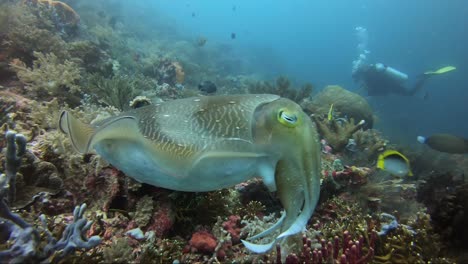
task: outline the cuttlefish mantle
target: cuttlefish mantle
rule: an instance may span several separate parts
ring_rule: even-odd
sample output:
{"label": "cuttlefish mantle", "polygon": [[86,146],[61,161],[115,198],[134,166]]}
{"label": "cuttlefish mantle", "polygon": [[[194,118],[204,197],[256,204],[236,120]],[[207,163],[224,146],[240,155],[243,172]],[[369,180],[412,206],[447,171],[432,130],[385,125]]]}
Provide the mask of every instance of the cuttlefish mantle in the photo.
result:
{"label": "cuttlefish mantle", "polygon": [[320,188],[320,148],[317,131],[313,123],[297,104],[290,100],[274,95],[264,94],[260,95],[232,95],[199,97],[175,100],[140,108],[112,117],[91,125],[84,124],[66,111],[60,115],[60,129],[69,136],[75,149],[83,154],[94,150],[106,160],[129,176],[141,182],[173,190],[199,192],[226,188],[255,177],[260,177],[271,192],[276,190],[284,209],[283,216],[274,226],[250,238],[250,240],[266,236],[278,229],[282,232],[271,243],[263,245],[242,241],[247,248],[260,254],[271,249],[273,245],[284,238],[301,232],[305,227],[314,210],[318,200]]}

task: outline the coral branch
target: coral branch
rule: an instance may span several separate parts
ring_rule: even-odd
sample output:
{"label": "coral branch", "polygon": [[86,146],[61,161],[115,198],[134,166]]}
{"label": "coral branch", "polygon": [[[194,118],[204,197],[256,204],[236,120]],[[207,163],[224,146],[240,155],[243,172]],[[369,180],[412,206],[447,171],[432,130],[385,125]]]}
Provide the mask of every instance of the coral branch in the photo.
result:
{"label": "coral branch", "polygon": [[[21,134],[17,134],[11,131],[6,131],[6,143],[7,141],[6,155],[5,174],[0,175],[0,197],[2,198],[6,196],[6,200],[10,203],[14,202],[16,195],[16,175],[21,164],[22,157],[26,151],[26,138]],[[8,194],[5,193],[8,192]]]}
{"label": "coral branch", "polygon": [[319,118],[315,115],[310,115],[316,124],[320,134],[321,134],[332,147],[336,152],[342,151],[347,145],[349,140],[355,132],[359,130],[365,123],[364,119],[355,125],[353,117],[349,121],[343,118],[330,120],[322,119]]}

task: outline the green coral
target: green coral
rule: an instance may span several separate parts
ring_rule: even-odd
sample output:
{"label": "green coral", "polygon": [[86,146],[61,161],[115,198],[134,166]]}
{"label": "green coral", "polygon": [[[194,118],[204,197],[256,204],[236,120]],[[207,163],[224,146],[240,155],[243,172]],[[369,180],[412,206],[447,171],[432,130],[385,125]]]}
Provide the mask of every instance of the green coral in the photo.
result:
{"label": "green coral", "polygon": [[142,252],[138,259],[138,263],[174,263],[181,258],[182,254],[183,248],[186,242],[174,239],[156,239],[149,237],[149,243],[146,243],[142,250]]}
{"label": "green coral", "polygon": [[126,76],[117,75],[110,78],[106,78],[102,76],[97,74],[92,74],[88,79],[88,89],[90,93],[95,95],[97,100],[101,103],[103,103],[106,105],[115,107],[122,111],[127,110],[131,107],[129,104],[133,98],[137,96],[137,89],[134,80]]}
{"label": "green coral", "polygon": [[253,219],[258,216],[263,214],[266,210],[266,208],[261,202],[257,201],[253,200],[255,201],[251,201],[244,207],[246,208],[242,207],[238,208],[239,213],[238,211],[235,215],[239,215],[245,219]]}
{"label": "green coral", "polygon": [[112,244],[108,247],[104,248],[103,252],[104,260],[107,263],[129,263],[134,259],[132,255],[132,251],[133,251],[132,247],[128,244],[128,240],[124,237],[119,237],[121,238],[117,238],[113,239]]}
{"label": "green coral", "polygon": [[136,206],[136,210],[133,218],[139,227],[143,227],[147,226],[150,221],[151,220],[154,207],[154,204],[151,196],[145,195],[145,196],[141,198],[138,202]]}
{"label": "green coral", "polygon": [[277,78],[276,83],[272,83],[264,81],[255,82],[250,84],[248,89],[250,93],[261,93],[274,94],[278,95],[282,97],[288,98],[298,103],[307,98],[312,94],[313,88],[312,84],[308,83],[299,88],[293,87],[292,88],[290,80],[287,77],[281,76]]}
{"label": "green coral", "polygon": [[82,67],[88,72],[93,73],[98,73],[102,75],[107,77],[113,75],[111,60],[109,56],[105,51],[101,50],[98,44],[94,42],[87,40],[81,40],[68,43],[67,46],[68,51],[71,57],[80,58]]}
{"label": "green coral", "polygon": [[36,57],[31,68],[27,67],[25,63],[18,61],[10,65],[17,73],[19,79],[25,84],[29,86],[30,90],[40,95],[44,94],[56,96],[59,95],[64,95],[67,93],[76,93],[80,91],[80,86],[78,85],[80,78],[80,67],[76,62],[69,60],[60,61],[60,60],[55,54],[51,53],[46,54],[39,52],[34,52],[34,56]]}
{"label": "green coral", "polygon": [[196,193],[174,192],[170,195],[175,209],[175,225],[181,233],[188,232],[188,233],[192,232],[195,226],[199,225],[212,226],[217,220],[217,216],[226,217],[233,214],[235,209],[241,206],[240,203],[237,191],[229,189],[221,189],[223,190],[203,193]]}
{"label": "green coral", "polygon": [[1,44],[7,47],[9,58],[19,58],[29,63],[34,51],[45,53],[53,53],[62,58],[66,58],[68,55],[65,47],[66,43],[57,32],[51,18],[53,17],[52,10],[40,5],[35,6],[18,3],[19,4],[3,4],[1,10],[3,11],[0,15],[7,23],[1,25],[6,25],[5,36],[5,41]]}

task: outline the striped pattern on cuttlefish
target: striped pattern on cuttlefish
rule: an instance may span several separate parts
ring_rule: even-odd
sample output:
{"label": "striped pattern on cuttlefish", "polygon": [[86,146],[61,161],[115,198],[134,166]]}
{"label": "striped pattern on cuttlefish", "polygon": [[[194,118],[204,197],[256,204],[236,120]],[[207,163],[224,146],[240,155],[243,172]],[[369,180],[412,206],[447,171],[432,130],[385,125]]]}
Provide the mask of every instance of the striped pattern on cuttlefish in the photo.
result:
{"label": "striped pattern on cuttlefish", "polygon": [[[129,176],[141,182],[173,190],[194,192],[211,191],[232,186],[255,177],[260,177],[270,191],[276,191],[285,211],[276,224],[261,233],[242,241],[247,248],[256,253],[262,253],[270,250],[275,243],[304,229],[317,204],[320,188],[320,145],[315,125],[295,102],[275,95],[260,94],[258,95],[233,95],[196,97],[169,101],[132,110],[90,125],[81,122],[66,111],[62,112],[60,119],[60,129],[69,136],[76,150],[82,153],[88,153],[94,150],[106,160]],[[281,232],[270,244],[256,244],[250,241],[270,234],[279,228]]]}

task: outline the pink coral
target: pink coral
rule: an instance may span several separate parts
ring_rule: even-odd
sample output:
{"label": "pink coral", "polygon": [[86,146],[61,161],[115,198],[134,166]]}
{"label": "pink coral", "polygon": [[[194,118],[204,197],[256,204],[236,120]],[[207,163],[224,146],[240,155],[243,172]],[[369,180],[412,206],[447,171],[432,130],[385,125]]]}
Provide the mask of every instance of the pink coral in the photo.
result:
{"label": "pink coral", "polygon": [[169,233],[169,232],[172,228],[174,224],[174,214],[169,204],[165,203],[161,203],[155,211],[153,215],[151,224],[148,228],[148,230],[152,230],[156,233],[154,234],[158,237],[161,237]]}
{"label": "pink coral", "polygon": [[228,221],[223,222],[222,226],[231,236],[231,240],[233,244],[236,244],[240,242],[240,238],[241,228],[240,224],[241,222],[241,217],[236,215],[231,215],[228,219]]}
{"label": "pink coral", "polygon": [[197,232],[193,234],[190,240],[189,244],[192,252],[198,252],[202,253],[209,254],[213,253],[215,250],[217,245],[217,241],[215,237],[210,233],[206,231],[197,231]]}

